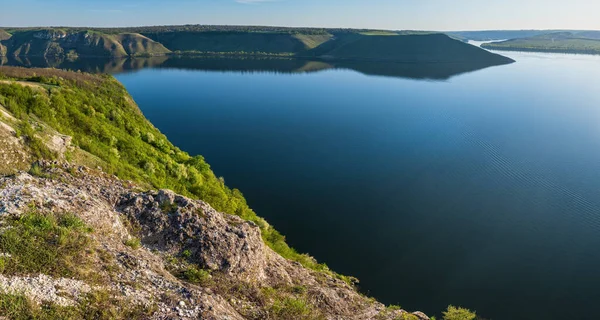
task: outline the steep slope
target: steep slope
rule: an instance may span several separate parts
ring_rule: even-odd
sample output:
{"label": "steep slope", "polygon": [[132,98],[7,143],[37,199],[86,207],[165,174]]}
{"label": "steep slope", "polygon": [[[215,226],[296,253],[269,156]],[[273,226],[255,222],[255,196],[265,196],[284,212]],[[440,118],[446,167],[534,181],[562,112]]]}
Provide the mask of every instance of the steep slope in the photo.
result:
{"label": "steep slope", "polygon": [[331,34],[308,34],[245,32],[168,32],[144,33],[144,35],[154,40],[163,44],[170,50],[184,52],[188,51],[222,53],[256,53],[279,54],[292,54],[311,49],[321,44],[331,38]]}
{"label": "steep slope", "polygon": [[419,63],[476,63],[494,65],[510,63],[515,61],[508,58],[488,52],[476,47],[451,38],[443,34],[394,35],[372,35],[350,34],[337,37],[330,41],[306,53],[313,56],[331,59],[350,60],[362,60]]}
{"label": "steep slope", "polygon": [[11,38],[2,42],[8,49],[7,55],[18,56],[32,56],[55,57],[62,57],[70,55],[75,56],[98,57],[112,57],[165,54],[170,52],[164,46],[138,34],[126,34],[112,35],[95,32],[83,31],[76,32],[62,29],[43,29],[41,30],[30,30],[15,32]]}
{"label": "steep slope", "polygon": [[7,40],[11,37],[11,34],[10,34],[4,30],[0,29],[0,41]]}
{"label": "steep slope", "polygon": [[[200,157],[192,159],[174,147],[144,119],[122,87],[111,77],[44,69],[25,69],[0,67],[0,103],[7,108],[0,121],[0,141],[25,156],[15,158],[22,166],[37,158],[55,158],[59,161],[38,160],[27,173],[12,165],[4,165],[17,173],[0,177],[0,221],[4,229],[0,236],[0,315],[12,318],[100,319],[225,319],[429,319],[421,313],[410,314],[398,308],[389,308],[357,293],[348,278],[335,274],[308,257],[293,253],[267,223],[245,211],[242,195],[228,197],[227,202],[237,202],[232,215],[218,211],[206,202],[178,195],[171,191],[147,191],[151,184],[167,185],[168,177],[156,180],[160,172],[172,176],[173,187],[191,195],[196,191],[185,180],[193,179],[201,197],[228,210],[233,210],[217,193],[234,193],[221,183],[212,186],[213,173]],[[136,179],[139,183],[121,180],[109,173]],[[164,163],[154,163],[152,158],[162,159]]]}

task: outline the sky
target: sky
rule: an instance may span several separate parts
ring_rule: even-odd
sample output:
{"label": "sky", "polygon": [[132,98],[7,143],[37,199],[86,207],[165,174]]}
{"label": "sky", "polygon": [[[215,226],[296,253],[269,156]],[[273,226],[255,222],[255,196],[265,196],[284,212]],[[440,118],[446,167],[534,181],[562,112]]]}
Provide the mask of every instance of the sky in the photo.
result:
{"label": "sky", "polygon": [[403,30],[434,30],[438,31],[459,30],[522,29],[600,29],[600,20],[598,16],[600,1],[594,0],[129,0],[0,0],[0,26],[20,27],[25,26],[88,26],[93,27],[198,24],[291,26],[360,28]]}

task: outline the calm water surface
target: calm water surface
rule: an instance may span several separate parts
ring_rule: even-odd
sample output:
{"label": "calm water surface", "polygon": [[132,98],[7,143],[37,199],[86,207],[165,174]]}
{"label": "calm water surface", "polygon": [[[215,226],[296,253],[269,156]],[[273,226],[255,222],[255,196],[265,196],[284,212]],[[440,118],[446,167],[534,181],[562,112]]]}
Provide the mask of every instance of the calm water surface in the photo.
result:
{"label": "calm water surface", "polygon": [[439,73],[431,69],[422,77],[405,71],[406,78],[374,76],[348,69],[329,69],[308,73],[249,72],[242,64],[229,68],[186,67],[185,63],[169,68],[152,68],[118,75],[147,117],[178,146],[192,154],[204,154],[216,173],[225,177],[228,185],[242,190],[253,208],[286,235],[290,244],[342,273],[359,277],[362,290],[386,303],[397,303],[408,309],[437,314],[449,304],[466,306],[491,319],[600,319],[600,279],[600,93],[597,80],[600,73],[600,58],[574,55],[502,53],[515,59],[518,63],[452,76],[426,76]]}

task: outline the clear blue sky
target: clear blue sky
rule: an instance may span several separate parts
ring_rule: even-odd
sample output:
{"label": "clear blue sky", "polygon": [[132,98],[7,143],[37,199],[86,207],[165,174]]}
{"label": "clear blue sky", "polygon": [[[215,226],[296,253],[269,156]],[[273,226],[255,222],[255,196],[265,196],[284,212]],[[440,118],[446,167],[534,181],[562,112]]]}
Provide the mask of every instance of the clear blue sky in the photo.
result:
{"label": "clear blue sky", "polygon": [[222,24],[334,27],[435,30],[521,29],[600,29],[600,1],[593,0],[309,0],[120,0],[0,0],[0,26],[127,26],[181,24]]}

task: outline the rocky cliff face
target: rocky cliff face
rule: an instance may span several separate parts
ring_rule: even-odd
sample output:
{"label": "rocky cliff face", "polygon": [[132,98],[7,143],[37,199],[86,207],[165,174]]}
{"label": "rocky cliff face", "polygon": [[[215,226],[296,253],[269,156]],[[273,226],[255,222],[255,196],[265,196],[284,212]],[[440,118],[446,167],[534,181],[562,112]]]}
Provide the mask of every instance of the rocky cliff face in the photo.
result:
{"label": "rocky cliff face", "polygon": [[55,29],[45,29],[47,30],[27,31],[21,31],[1,42],[4,48],[4,53],[0,52],[0,55],[23,56],[54,57],[63,57],[69,55],[75,55],[91,57],[117,57],[143,55],[159,55],[171,52],[161,44],[139,34],[124,34],[112,35],[94,32],[84,31],[67,31]]}
{"label": "rocky cliff face", "polygon": [[[24,297],[36,305],[44,305],[47,311],[53,308],[93,308],[89,296],[102,291],[114,306],[119,300],[122,306],[143,308],[145,313],[109,315],[105,318],[195,319],[427,319],[424,314],[389,308],[358,293],[354,287],[328,274],[307,269],[298,263],[284,259],[263,243],[260,230],[255,224],[234,216],[218,212],[207,203],[178,195],[168,190],[144,191],[134,184],[104,173],[100,171],[62,161],[37,161],[28,173],[14,167],[13,174],[0,176],[0,239],[16,234],[19,224],[34,211],[41,217],[63,217],[68,213],[71,222],[61,226],[85,225],[85,247],[74,255],[82,262],[68,265],[71,277],[58,277],[59,269],[51,273],[18,271],[33,267],[19,268],[19,263],[26,263],[4,242],[0,240],[0,300],[7,295]],[[19,165],[30,160],[22,141],[11,127],[17,120],[3,111],[4,116],[0,121],[0,145],[20,154]],[[53,135],[45,140],[59,155],[72,148],[66,136]],[[46,224],[37,223],[28,228],[47,230]],[[51,240],[42,245],[53,247],[62,242]],[[11,264],[16,272],[8,273]],[[9,161],[3,156],[0,161]]]}

